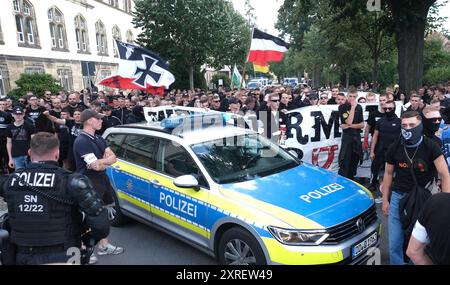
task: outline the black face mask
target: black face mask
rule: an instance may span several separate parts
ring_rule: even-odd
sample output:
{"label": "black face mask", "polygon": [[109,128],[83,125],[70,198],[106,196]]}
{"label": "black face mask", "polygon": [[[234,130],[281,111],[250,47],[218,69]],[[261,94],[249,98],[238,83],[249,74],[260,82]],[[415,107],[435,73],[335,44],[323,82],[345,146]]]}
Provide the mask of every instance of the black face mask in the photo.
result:
{"label": "black face mask", "polygon": [[386,112],[385,114],[387,118],[393,118],[395,115],[395,111],[388,111],[390,112]]}
{"label": "black face mask", "polygon": [[433,134],[437,132],[439,130],[440,126],[440,122],[438,123],[437,124],[435,120],[426,119],[426,117],[423,121],[424,127],[424,132],[431,134]]}
{"label": "black face mask", "polygon": [[421,124],[415,127],[416,128],[409,129],[407,130],[403,128],[401,129],[402,139],[402,144],[406,146],[407,147],[415,147],[419,145],[423,139],[422,134],[423,136],[423,125],[421,122]]}

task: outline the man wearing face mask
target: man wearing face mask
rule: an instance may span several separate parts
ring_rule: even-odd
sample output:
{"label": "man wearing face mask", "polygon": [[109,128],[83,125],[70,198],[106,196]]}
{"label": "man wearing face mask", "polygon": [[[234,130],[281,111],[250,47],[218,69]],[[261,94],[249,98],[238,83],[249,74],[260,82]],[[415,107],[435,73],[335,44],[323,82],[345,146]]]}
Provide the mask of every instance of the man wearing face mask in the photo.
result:
{"label": "man wearing face mask", "polygon": [[429,138],[433,140],[436,143],[442,148],[442,142],[440,138],[436,136],[436,134],[439,130],[442,121],[442,117],[440,112],[439,109],[435,108],[431,106],[428,106],[423,109],[422,113],[424,118],[423,120],[424,128],[424,135]]}
{"label": "man wearing face mask", "polygon": [[375,125],[375,130],[372,139],[371,147],[370,158],[373,164],[377,165],[377,173],[374,173],[374,176],[380,176],[380,184],[382,180],[382,173],[384,170],[385,161],[386,161],[385,155],[387,150],[392,143],[397,139],[398,139],[401,131],[401,121],[398,117],[395,112],[396,105],[394,101],[389,101],[383,104],[383,112],[384,116],[377,121]]}
{"label": "man wearing face mask", "polygon": [[[427,137],[423,136],[423,127],[421,115],[415,111],[403,113],[401,117],[401,137],[391,145],[386,153],[386,161],[384,179],[381,188],[383,195],[383,213],[388,216],[389,243],[390,263],[393,265],[400,265],[404,264],[404,232],[400,221],[399,204],[401,199],[415,187],[410,168],[412,164],[412,170],[419,185],[425,187],[428,183],[432,181],[437,171],[442,180],[442,191],[446,192],[450,192],[450,177],[444,157],[440,148],[432,140]],[[395,179],[392,178],[395,172]]]}

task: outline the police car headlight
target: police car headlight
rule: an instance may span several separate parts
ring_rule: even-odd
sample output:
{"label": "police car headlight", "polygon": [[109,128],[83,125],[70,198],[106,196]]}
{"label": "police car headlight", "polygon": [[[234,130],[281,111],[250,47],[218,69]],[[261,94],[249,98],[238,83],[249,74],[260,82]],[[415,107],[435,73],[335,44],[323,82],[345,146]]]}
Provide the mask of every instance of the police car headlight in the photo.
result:
{"label": "police car headlight", "polygon": [[291,245],[319,245],[330,235],[323,230],[300,230],[284,229],[271,226],[268,228],[272,235],[280,242],[284,244]]}

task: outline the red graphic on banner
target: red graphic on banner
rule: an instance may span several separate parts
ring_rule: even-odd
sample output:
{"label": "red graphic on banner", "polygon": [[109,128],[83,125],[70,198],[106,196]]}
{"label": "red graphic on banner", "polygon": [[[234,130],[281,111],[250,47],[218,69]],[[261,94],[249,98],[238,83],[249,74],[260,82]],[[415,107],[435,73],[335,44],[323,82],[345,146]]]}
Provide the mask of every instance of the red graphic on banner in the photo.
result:
{"label": "red graphic on banner", "polygon": [[[332,146],[327,146],[313,149],[312,154],[312,164],[320,167],[325,169],[329,169],[332,164],[334,160],[335,154],[339,147],[338,145],[334,145]],[[319,155],[322,153],[327,153],[328,155],[327,160],[321,167],[319,164]]]}

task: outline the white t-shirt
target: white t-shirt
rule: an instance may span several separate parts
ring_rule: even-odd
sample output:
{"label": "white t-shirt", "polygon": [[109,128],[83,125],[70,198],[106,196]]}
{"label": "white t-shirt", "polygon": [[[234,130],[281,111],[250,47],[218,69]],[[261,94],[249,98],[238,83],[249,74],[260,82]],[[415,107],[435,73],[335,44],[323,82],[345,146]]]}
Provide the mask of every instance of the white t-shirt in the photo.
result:
{"label": "white t-shirt", "polygon": [[422,243],[427,244],[430,242],[427,231],[426,230],[419,222],[418,220],[415,225],[413,230],[412,235],[415,239]]}

